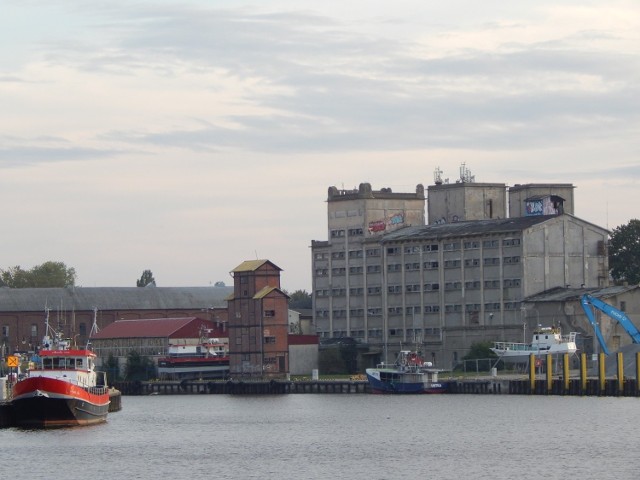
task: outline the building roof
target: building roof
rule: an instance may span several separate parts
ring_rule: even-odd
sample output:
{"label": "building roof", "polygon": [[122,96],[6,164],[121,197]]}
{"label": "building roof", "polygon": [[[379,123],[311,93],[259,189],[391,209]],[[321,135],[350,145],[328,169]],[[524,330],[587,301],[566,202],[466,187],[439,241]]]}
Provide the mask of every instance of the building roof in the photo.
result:
{"label": "building roof", "polygon": [[533,216],[499,219],[464,221],[452,223],[435,224],[420,226],[409,226],[384,235],[382,242],[386,242],[401,241],[424,238],[446,238],[451,237],[474,236],[495,233],[504,233],[522,231],[532,226],[546,221],[552,218],[557,218],[559,215],[548,215],[544,216]]}
{"label": "building roof", "polygon": [[604,299],[612,297],[640,288],[638,285],[633,285],[629,286],[613,286],[601,288],[571,288],[557,287],[526,298],[523,302],[556,302],[579,301],[581,296],[586,293],[600,299]]}
{"label": "building roof", "polygon": [[42,311],[46,308],[60,308],[68,310],[92,310],[96,307],[100,310],[174,309],[226,308],[226,296],[233,291],[233,287],[77,287],[55,288],[26,288],[20,289],[0,288],[0,309],[5,312],[18,311]]}
{"label": "building roof", "polygon": [[265,259],[259,260],[251,260],[242,262],[241,264],[231,271],[231,273],[246,272],[251,272],[257,270],[265,264],[268,263],[278,270],[282,270],[270,261]]}
{"label": "building roof", "polygon": [[214,323],[195,317],[182,317],[180,318],[164,318],[148,319],[118,320],[108,325],[96,334],[91,339],[135,338],[169,338],[177,331],[195,320],[204,323]]}
{"label": "building roof", "polygon": [[255,299],[259,299],[264,298],[274,291],[277,291],[288,298],[290,297],[279,288],[278,287],[266,286],[256,293],[253,298]]}

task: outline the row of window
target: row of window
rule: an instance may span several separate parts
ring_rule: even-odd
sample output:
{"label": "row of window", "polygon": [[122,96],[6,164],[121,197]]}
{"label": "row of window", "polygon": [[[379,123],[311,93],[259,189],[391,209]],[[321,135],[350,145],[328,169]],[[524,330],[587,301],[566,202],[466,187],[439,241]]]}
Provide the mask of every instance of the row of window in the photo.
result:
{"label": "row of window", "polygon": [[[422,252],[433,252],[439,250],[439,244],[426,244],[424,245],[410,245],[402,247],[387,247],[386,251],[387,255],[399,255],[402,251],[406,254],[418,254]],[[479,249],[482,244],[482,248],[498,248],[500,245],[500,240],[495,239],[481,241],[477,240],[462,242],[462,245],[465,250]],[[460,250],[461,242],[454,242],[443,243],[442,248],[445,251],[451,251]],[[519,238],[502,239],[502,246],[518,246],[522,243]]]}
{"label": "row of window", "polygon": [[361,228],[352,228],[345,230],[343,229],[331,230],[330,234],[331,238],[340,238],[345,236],[345,232],[347,236],[361,236],[364,234],[364,230]]}
{"label": "row of window", "polygon": [[[421,267],[426,270],[439,269],[439,261],[430,261],[421,263],[416,262],[401,264],[387,264],[387,272],[399,272],[403,270],[403,265],[405,271],[419,271]],[[482,259],[483,266],[499,266],[502,260],[503,265],[520,263],[520,256],[510,256],[501,258],[499,257],[489,257]],[[462,264],[460,259],[444,260],[443,267],[447,269],[456,268],[460,268]],[[347,267],[335,267],[331,269],[332,276],[340,276],[345,275],[347,271]],[[353,266],[348,268],[349,274],[363,274],[365,270],[365,266]],[[382,268],[381,265],[367,265],[366,272],[371,274],[376,273],[380,273]],[[465,259],[464,264],[465,267],[476,267],[480,265],[480,259]],[[327,276],[329,272],[329,268],[317,268],[315,271],[316,276]]]}
{"label": "row of window", "polygon": [[[521,278],[510,278],[502,281],[498,280],[470,281],[464,282],[465,289],[472,290],[480,289],[482,285],[486,289],[499,289],[501,285],[505,288],[517,287],[521,286]],[[421,288],[420,284],[411,284],[405,285],[405,292],[410,293],[416,293],[421,291],[428,292],[440,290],[440,283],[426,283]],[[316,291],[316,297],[342,296],[346,296],[346,288],[335,288],[333,289],[320,289]],[[444,291],[455,291],[462,290],[462,282],[457,281],[445,282],[444,287]],[[389,285],[386,290],[390,294],[403,294],[403,285]],[[364,287],[353,287],[349,289],[349,296],[360,296],[364,295]],[[372,286],[367,288],[367,295],[380,295],[382,292],[382,287],[378,286]]]}
{"label": "row of window", "polygon": [[[428,339],[429,337],[439,339],[441,334],[440,327],[434,327],[432,328],[406,328],[407,338],[414,339]],[[347,332],[344,330],[337,330],[333,332],[333,338],[343,338],[349,336],[355,338],[364,338],[364,330],[351,330],[351,332]],[[382,338],[382,329],[378,328],[367,329],[368,338]],[[390,328],[387,333],[391,337],[404,337],[404,330],[401,328]],[[318,332],[322,338],[330,338],[329,332]]]}
{"label": "row of window", "polygon": [[[403,313],[407,315],[420,314],[435,314],[440,313],[441,309],[440,305],[432,304],[434,305],[414,306],[403,307],[399,306],[388,307],[387,313],[390,315],[402,315]],[[482,304],[446,304],[444,307],[444,313],[467,312],[480,312],[482,308]],[[521,303],[516,301],[502,303],[498,302],[489,302],[484,304],[484,311],[500,311],[501,307],[505,310],[519,310],[521,307]],[[373,317],[381,316],[383,311],[380,307],[366,309],[367,317]],[[348,311],[350,317],[365,317],[365,309],[361,308],[355,308]],[[333,318],[347,318],[347,310],[341,309],[331,310]],[[316,311],[316,318],[329,318],[330,311],[321,309]]]}
{"label": "row of window", "polygon": [[[438,326],[431,328],[418,328],[414,329],[410,328],[406,329],[407,338],[422,338],[433,337],[440,338],[441,334],[441,330]],[[349,336],[356,338],[364,338],[365,330],[352,330],[351,332],[343,331],[334,331],[333,338],[343,338]],[[404,330],[400,328],[390,328],[388,331],[388,335],[392,337],[404,337]],[[369,338],[382,338],[383,334],[382,329],[369,329],[367,332]],[[324,338],[329,338],[330,336],[329,332],[319,332],[320,336]]]}

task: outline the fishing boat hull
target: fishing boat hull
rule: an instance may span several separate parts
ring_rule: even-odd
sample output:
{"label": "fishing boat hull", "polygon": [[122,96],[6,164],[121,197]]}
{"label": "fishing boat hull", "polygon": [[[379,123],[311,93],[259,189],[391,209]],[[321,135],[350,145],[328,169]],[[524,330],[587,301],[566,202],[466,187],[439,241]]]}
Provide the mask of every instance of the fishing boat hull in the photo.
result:
{"label": "fishing boat hull", "polygon": [[372,393],[381,394],[432,394],[445,393],[447,390],[447,384],[443,382],[431,382],[427,374],[417,374],[413,373],[409,374],[392,370],[367,369],[366,374]]}
{"label": "fishing boat hull", "polygon": [[98,424],[106,421],[110,400],[106,387],[95,387],[91,389],[85,389],[63,380],[44,377],[34,377],[24,379],[16,384],[13,389],[13,398],[11,403],[14,415],[16,426],[31,428],[51,428]]}

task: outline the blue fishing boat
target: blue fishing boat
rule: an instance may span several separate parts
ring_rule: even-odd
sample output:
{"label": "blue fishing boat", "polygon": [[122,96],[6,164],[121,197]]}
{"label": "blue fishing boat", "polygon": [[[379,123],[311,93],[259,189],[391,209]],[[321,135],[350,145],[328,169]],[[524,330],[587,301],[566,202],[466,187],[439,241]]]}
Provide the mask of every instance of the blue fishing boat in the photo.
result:
{"label": "blue fishing boat", "polygon": [[366,375],[370,386],[373,393],[405,394],[422,394],[445,393],[447,389],[447,384],[438,380],[438,375],[442,370],[433,367],[432,362],[425,362],[417,352],[402,349],[393,364],[380,364],[375,368],[366,369]]}

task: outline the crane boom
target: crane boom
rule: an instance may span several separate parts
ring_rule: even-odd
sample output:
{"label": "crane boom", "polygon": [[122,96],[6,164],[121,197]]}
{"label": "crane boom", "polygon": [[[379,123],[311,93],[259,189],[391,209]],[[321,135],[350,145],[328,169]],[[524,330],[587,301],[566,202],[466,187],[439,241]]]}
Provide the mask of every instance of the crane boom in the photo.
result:
{"label": "crane boom", "polygon": [[617,321],[631,338],[633,343],[640,344],[640,332],[627,316],[625,313],[608,304],[597,298],[585,293],[581,298],[581,305],[589,321],[594,329],[595,334],[603,351],[606,355],[610,354],[594,315],[594,308],[599,310],[611,318]]}

